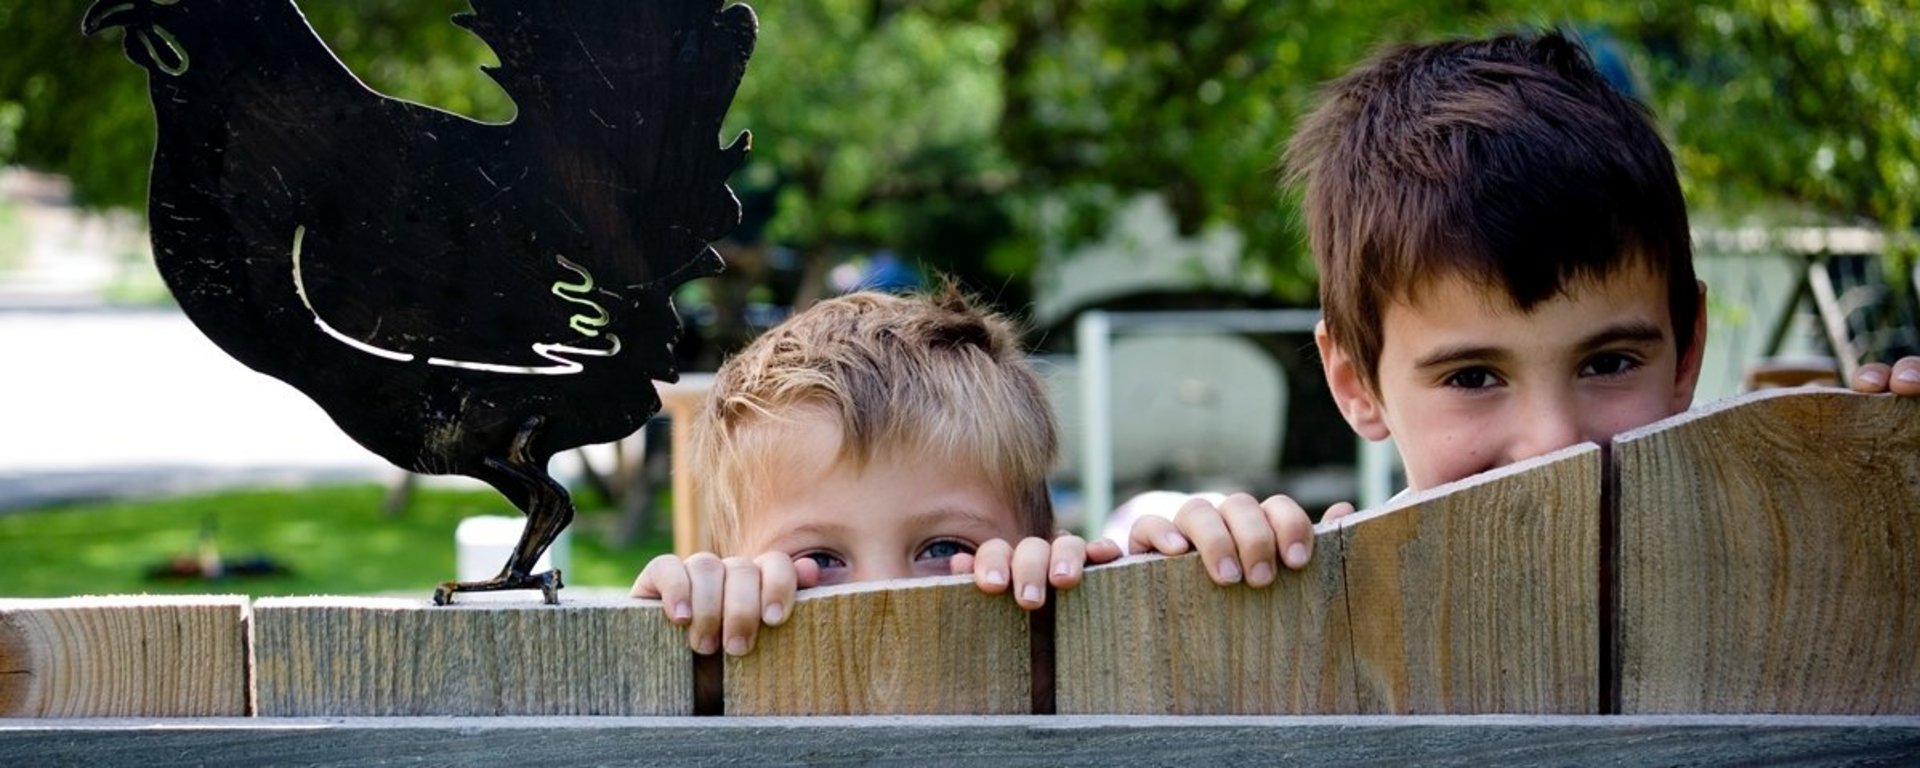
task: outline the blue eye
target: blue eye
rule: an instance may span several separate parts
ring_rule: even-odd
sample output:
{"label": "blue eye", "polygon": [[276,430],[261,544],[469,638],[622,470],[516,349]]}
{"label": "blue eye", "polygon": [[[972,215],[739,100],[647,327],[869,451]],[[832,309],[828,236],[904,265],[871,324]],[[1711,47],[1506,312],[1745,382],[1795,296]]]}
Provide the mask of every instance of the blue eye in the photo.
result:
{"label": "blue eye", "polygon": [[937,560],[948,560],[959,554],[972,554],[975,550],[974,546],[966,542],[952,539],[942,539],[931,542],[923,547],[916,555],[916,561]]}
{"label": "blue eye", "polygon": [[846,565],[844,559],[832,553],[823,551],[811,551],[798,554],[795,559],[806,559],[814,561],[822,571],[833,569],[844,569]]}

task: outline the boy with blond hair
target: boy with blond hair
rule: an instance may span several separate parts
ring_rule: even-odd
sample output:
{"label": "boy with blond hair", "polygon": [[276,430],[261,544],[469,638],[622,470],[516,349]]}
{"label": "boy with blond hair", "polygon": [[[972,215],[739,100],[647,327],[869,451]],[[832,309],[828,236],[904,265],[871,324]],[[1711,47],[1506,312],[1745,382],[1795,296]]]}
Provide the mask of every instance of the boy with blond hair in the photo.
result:
{"label": "boy with blond hair", "polygon": [[950,289],[937,296],[848,295],[817,304],[761,336],[720,368],[712,392],[692,425],[691,469],[702,477],[704,525],[716,552],[655,558],[637,578],[632,594],[661,600],[670,620],[689,629],[689,645],[699,653],[745,654],[752,649],[760,624],[781,625],[790,614],[796,590],[820,584],[970,573],[985,593],[1010,592],[1029,611],[1044,605],[1047,585],[1067,589],[1078,584],[1084,564],[1118,558],[1117,544],[1056,537],[1046,479],[1058,454],[1058,430],[1041,381],[1029,364],[1012,326]]}
{"label": "boy with blond hair", "polygon": [[[1687,213],[1671,155],[1646,109],[1607,83],[1579,44],[1552,32],[1400,47],[1383,53],[1326,88],[1319,107],[1303,121],[1285,152],[1289,181],[1304,187],[1304,217],[1321,282],[1322,319],[1314,334],[1331,392],[1350,427],[1368,440],[1394,439],[1412,491],[1424,490],[1582,442],[1607,442],[1613,435],[1683,412],[1691,406],[1707,330],[1705,287],[1694,275]],[[1270,566],[1277,550],[1291,568],[1304,564],[1312,535],[1297,504],[1281,496],[1259,503],[1240,495],[1219,504],[1189,500],[1172,521],[1147,518],[1133,528],[1132,546],[1174,555],[1196,547],[1218,583],[1238,582],[1239,562]],[[1920,395],[1920,357],[1862,366],[1851,383],[1856,391]],[[1339,505],[1326,518],[1348,515],[1351,505]]]}

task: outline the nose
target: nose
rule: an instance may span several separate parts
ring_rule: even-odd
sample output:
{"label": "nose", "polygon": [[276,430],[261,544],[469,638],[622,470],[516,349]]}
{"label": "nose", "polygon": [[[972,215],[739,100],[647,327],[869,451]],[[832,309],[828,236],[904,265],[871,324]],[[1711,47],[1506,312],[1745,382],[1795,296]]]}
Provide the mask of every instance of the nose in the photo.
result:
{"label": "nose", "polygon": [[1569,391],[1536,393],[1522,408],[1505,463],[1511,463],[1539,456],[1587,440],[1585,421],[1580,405]]}

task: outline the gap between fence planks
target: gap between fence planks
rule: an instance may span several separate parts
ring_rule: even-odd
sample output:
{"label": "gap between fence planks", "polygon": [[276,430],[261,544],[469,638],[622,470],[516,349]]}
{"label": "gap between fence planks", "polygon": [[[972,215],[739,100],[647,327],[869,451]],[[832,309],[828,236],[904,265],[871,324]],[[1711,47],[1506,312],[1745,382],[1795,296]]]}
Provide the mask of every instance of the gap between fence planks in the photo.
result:
{"label": "gap between fence planks", "polygon": [[248,605],[244,596],[186,596],[182,597],[84,597],[57,599],[0,599],[0,717],[232,716],[247,715]]}
{"label": "gap between fence planks", "polygon": [[254,606],[258,711],[261,716],[444,715],[690,715],[693,711],[692,657],[681,631],[667,623],[657,601],[626,600],[568,601],[557,607],[528,602],[523,596],[512,602],[474,601],[436,608],[423,600],[364,598],[265,598]]}
{"label": "gap between fence planks", "polygon": [[1195,554],[1171,560],[1147,558],[1091,569],[1080,589],[1062,595],[1056,635],[1059,713],[1187,714],[1593,712],[1598,705],[1597,540],[1600,481],[1599,448],[1585,444],[1318,528],[1313,560],[1302,573],[1285,573],[1267,589],[1214,587]]}
{"label": "gap between fence planks", "polygon": [[798,600],[787,624],[763,629],[751,655],[726,659],[724,712],[728,715],[935,714],[1024,714],[1032,711],[1032,637],[1027,616],[1009,597],[982,594],[969,576],[922,579],[911,584],[866,583],[815,589]]}
{"label": "gap between fence planks", "polygon": [[1920,401],[1839,392],[1802,390],[1760,393],[1706,408],[1618,437],[1615,448],[1619,487],[1620,711],[1626,713],[1920,713],[1920,536]]}

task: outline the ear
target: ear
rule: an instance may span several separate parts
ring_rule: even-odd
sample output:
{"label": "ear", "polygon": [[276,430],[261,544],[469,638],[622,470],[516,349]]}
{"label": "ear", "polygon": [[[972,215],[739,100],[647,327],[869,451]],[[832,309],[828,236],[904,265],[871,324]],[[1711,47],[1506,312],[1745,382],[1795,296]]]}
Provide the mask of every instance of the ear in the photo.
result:
{"label": "ear", "polygon": [[1324,319],[1315,326],[1315,340],[1320,353],[1324,372],[1333,396],[1344,418],[1356,433],[1371,441],[1380,441],[1390,436],[1390,431],[1384,421],[1382,409],[1371,387],[1364,381],[1349,354],[1331,339]]}
{"label": "ear", "polygon": [[1671,412],[1676,414],[1686,411],[1691,407],[1695,391],[1701,371],[1708,326],[1707,285],[1702,281],[1696,281],[1698,293],[1697,310],[1691,342],[1687,348],[1679,350]]}

